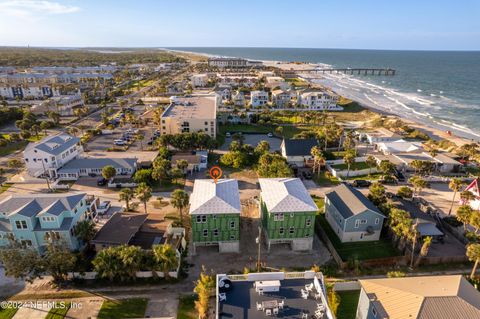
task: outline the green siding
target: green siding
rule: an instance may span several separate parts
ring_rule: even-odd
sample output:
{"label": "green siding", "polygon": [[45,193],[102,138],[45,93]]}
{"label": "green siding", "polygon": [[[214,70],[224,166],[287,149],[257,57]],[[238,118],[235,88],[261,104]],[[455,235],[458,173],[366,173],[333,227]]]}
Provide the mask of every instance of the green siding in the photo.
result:
{"label": "green siding", "polygon": [[[239,214],[209,214],[205,215],[191,215],[192,237],[193,242],[207,242],[214,243],[226,241],[239,241],[240,225],[240,218]],[[197,216],[206,216],[206,222],[197,222]],[[231,228],[230,224],[233,220],[235,223],[235,228]],[[218,236],[214,236],[214,230],[218,228]],[[204,230],[208,230],[208,233],[206,237],[204,235]]]}
{"label": "green siding", "polygon": [[[313,237],[314,231],[314,224],[316,212],[289,212],[283,213],[284,218],[283,221],[275,221],[274,218],[275,213],[269,213],[263,201],[261,202],[262,222],[263,229],[267,232],[269,239],[285,239],[306,238]],[[290,227],[294,227],[294,232],[290,235]],[[310,226],[307,226],[307,220],[310,219]],[[281,228],[283,228],[283,234],[279,233]]]}

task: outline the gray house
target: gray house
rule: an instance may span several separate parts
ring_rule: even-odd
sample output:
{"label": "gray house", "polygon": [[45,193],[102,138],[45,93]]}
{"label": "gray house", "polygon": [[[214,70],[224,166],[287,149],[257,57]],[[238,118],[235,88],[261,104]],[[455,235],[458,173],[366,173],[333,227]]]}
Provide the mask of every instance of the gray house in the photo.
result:
{"label": "gray house", "polygon": [[325,194],[325,215],[326,219],[334,231],[342,242],[367,241],[374,241],[379,239],[383,223],[385,217],[374,204],[369,201],[365,196],[356,189],[345,184],[341,184],[329,192]]}

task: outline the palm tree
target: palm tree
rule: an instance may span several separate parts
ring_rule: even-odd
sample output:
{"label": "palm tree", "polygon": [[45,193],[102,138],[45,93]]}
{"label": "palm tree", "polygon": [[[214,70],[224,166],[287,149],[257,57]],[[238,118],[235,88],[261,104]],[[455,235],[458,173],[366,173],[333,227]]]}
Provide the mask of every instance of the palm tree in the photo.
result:
{"label": "palm tree", "polygon": [[415,263],[415,267],[419,267],[418,266],[420,263],[421,259],[428,255],[428,252],[432,241],[432,237],[428,236],[424,238],[422,247],[421,248],[420,253]]}
{"label": "palm tree", "polygon": [[466,254],[470,261],[473,261],[474,263],[471,274],[470,273],[470,278],[473,279],[475,275],[476,269],[480,261],[480,244],[478,243],[472,243],[474,244],[470,244],[467,248]]}
{"label": "palm tree", "polygon": [[471,219],[473,213],[473,209],[468,205],[463,205],[459,207],[456,212],[456,219],[461,222],[463,223],[464,229],[466,231],[468,225]]}
{"label": "palm tree", "polygon": [[124,188],[120,191],[119,196],[119,200],[121,201],[125,201],[126,207],[126,211],[130,211],[130,201],[135,197],[135,193],[132,189],[128,188]]}
{"label": "palm tree", "polygon": [[349,177],[349,175],[351,167],[355,162],[355,154],[353,150],[347,150],[343,158],[345,163],[346,165],[347,163],[347,180]]}
{"label": "palm tree", "polygon": [[111,247],[107,247],[109,248],[104,249],[97,253],[97,254],[93,260],[92,263],[96,272],[97,272],[100,278],[107,278],[111,281],[113,281],[117,275],[120,267],[121,267],[120,262],[117,257],[115,252],[115,248]]}
{"label": "palm tree", "polygon": [[168,243],[163,245],[153,245],[152,250],[155,262],[160,268],[160,270],[164,273],[164,277],[167,278],[169,277],[169,271],[175,268],[178,264],[175,248],[174,250]]}
{"label": "palm tree", "polygon": [[135,191],[135,194],[138,200],[140,200],[144,205],[144,209],[145,215],[147,212],[147,204],[150,199],[152,196],[152,189],[145,183],[140,183],[137,187]]}
{"label": "palm tree", "polygon": [[469,202],[475,200],[476,198],[476,196],[471,192],[467,190],[460,192],[460,197],[464,205],[465,204],[469,204]]}
{"label": "palm tree", "polygon": [[181,160],[177,160],[176,163],[177,168],[179,168],[184,174],[185,172],[185,168],[186,170],[189,164],[188,161],[184,159],[179,159]]}
{"label": "palm tree", "polygon": [[428,182],[420,177],[421,176],[414,176],[410,178],[409,181],[413,186],[415,195],[420,195],[423,188],[429,187],[428,186]]}
{"label": "palm tree", "polygon": [[116,170],[113,166],[109,165],[102,167],[102,175],[106,180],[110,180],[112,178],[116,175]]}
{"label": "palm tree", "polygon": [[463,184],[463,182],[461,179],[457,178],[453,178],[450,180],[449,187],[453,192],[454,192],[450,208],[448,214],[449,215],[450,215],[454,205],[455,199],[457,193],[461,188]]}
{"label": "palm tree", "polygon": [[377,162],[374,156],[370,155],[369,155],[366,160],[365,162],[369,167],[369,176],[371,173],[371,171],[373,167],[376,167],[377,163]]}
{"label": "palm tree", "polygon": [[325,157],[323,155],[322,151],[319,146],[313,146],[311,150],[311,155],[313,156],[314,160],[313,172],[315,172],[316,169],[318,173],[320,176],[321,166],[324,161],[325,161]]}
{"label": "palm tree", "polygon": [[84,220],[76,224],[75,228],[75,236],[85,243],[86,245],[87,251],[90,247],[90,243],[96,235],[96,231],[94,222],[90,220]]}
{"label": "palm tree", "polygon": [[173,207],[178,209],[179,210],[180,220],[183,225],[183,209],[187,207],[189,204],[189,194],[184,191],[180,189],[176,189],[176,190],[172,192],[171,199],[171,203]]}

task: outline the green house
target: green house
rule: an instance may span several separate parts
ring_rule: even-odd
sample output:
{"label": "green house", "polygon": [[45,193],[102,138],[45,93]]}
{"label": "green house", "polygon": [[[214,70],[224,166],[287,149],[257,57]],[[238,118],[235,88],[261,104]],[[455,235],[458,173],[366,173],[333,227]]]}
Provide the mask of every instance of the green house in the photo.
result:
{"label": "green house", "polygon": [[237,180],[229,179],[222,179],[215,182],[209,179],[198,179],[195,180],[192,194],[190,198],[190,209],[189,213],[191,218],[193,251],[196,254],[196,247],[201,246],[219,245],[219,252],[239,252],[240,214],[240,200]]}
{"label": "green house", "polygon": [[314,226],[315,216],[318,209],[301,180],[297,178],[265,178],[259,179],[261,191],[260,209],[261,213],[263,233],[267,241],[269,251],[272,244],[287,243],[291,245],[292,250],[311,250],[313,246]]}

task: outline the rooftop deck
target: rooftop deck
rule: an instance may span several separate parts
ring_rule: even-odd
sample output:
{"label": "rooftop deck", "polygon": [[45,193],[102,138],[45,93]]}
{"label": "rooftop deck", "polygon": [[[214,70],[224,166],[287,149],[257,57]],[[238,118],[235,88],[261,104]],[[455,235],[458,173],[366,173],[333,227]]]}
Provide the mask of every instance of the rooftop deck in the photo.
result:
{"label": "rooftop deck", "polygon": [[[217,318],[238,318],[261,319],[270,317],[277,318],[302,318],[302,313],[306,313],[309,318],[313,318],[318,304],[324,304],[321,299],[315,299],[314,295],[316,291],[315,288],[307,299],[303,299],[301,293],[301,289],[305,289],[305,285],[313,284],[314,279],[297,278],[293,279],[284,279],[279,281],[281,285],[278,292],[266,292],[262,295],[255,291],[254,281],[233,281],[231,290],[226,292],[226,301],[219,301]],[[275,300],[279,302],[283,300],[285,305],[284,309],[280,309],[278,315],[267,316],[265,312],[261,310],[257,310],[257,302],[260,304],[265,301],[272,301]],[[323,318],[328,318],[326,313]]]}

